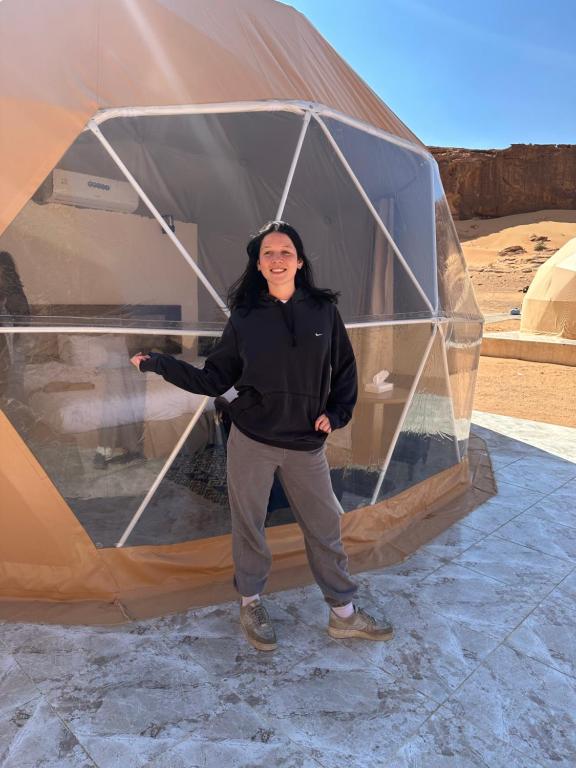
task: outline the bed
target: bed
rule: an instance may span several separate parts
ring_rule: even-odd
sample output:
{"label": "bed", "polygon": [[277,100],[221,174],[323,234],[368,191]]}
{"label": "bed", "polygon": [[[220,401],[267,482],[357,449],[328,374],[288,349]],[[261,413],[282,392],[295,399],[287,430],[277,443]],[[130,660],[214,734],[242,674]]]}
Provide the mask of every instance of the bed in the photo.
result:
{"label": "bed", "polygon": [[[204,364],[206,354],[198,355],[196,344],[184,351],[180,336],[136,336],[132,334],[99,333],[88,329],[86,333],[63,333],[55,329],[55,334],[33,334],[37,349],[24,356],[19,375],[22,400],[33,413],[39,429],[47,429],[60,440],[73,440],[81,447],[98,449],[104,454],[120,450],[133,454],[142,454],[147,458],[160,458],[168,455],[204,400],[203,396],[190,393],[171,385],[155,374],[138,372],[129,362],[129,357],[137,351],[168,351],[200,367]],[[140,323],[161,323],[179,318],[179,308],[141,306],[131,309],[130,318]],[[191,437],[192,443],[197,442],[199,448],[214,438],[214,400],[210,397]],[[82,306],[83,316],[110,317],[110,308]],[[59,307],[66,316],[79,312],[79,307]],[[235,396],[232,389],[227,397]]]}

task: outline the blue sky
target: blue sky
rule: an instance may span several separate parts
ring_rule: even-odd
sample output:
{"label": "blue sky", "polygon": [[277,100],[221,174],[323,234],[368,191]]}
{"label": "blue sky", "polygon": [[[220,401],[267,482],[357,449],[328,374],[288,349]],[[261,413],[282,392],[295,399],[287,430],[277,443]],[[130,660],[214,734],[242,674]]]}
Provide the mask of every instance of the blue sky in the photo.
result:
{"label": "blue sky", "polygon": [[480,148],[502,148],[514,143],[576,143],[576,0],[371,0],[287,0],[288,4],[303,12],[319,31],[402,120],[428,145]]}

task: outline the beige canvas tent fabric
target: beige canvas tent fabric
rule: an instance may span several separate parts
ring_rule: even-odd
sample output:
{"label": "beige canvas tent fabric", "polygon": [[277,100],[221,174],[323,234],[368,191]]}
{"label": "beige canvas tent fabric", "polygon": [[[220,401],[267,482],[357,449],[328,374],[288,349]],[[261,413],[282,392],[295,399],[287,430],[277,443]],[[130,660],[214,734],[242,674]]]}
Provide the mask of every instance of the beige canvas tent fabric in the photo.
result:
{"label": "beige canvas tent fabric", "polygon": [[522,308],[521,332],[553,335],[569,339],[576,339],[576,237],[568,242],[539,268],[525,297]]}
{"label": "beige canvas tent fabric", "polygon": [[0,9],[0,235],[95,113],[108,107],[186,105],[279,99],[318,102],[403,138],[419,143],[415,136],[358,77],[297,10],[271,0],[55,0],[3,0]]}

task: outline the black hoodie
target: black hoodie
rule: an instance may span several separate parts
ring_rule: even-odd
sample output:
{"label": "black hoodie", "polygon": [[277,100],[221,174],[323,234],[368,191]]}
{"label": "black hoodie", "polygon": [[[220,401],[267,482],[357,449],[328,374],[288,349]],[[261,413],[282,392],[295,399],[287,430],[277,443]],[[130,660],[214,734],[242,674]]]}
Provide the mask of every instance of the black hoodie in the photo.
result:
{"label": "black hoodie", "polygon": [[259,304],[247,313],[240,308],[232,311],[219,343],[200,369],[169,355],[154,353],[139,366],[142,371],[153,371],[177,386],[195,393],[218,397],[235,385],[240,395],[230,403],[230,416],[237,428],[250,438],[270,445],[297,450],[314,450],[324,443],[328,433],[316,431],[313,423],[325,412],[333,429],[344,427],[350,420],[357,396],[357,377],[354,353],[342,320],[335,304],[325,300],[316,300],[303,289],[297,289],[289,301],[284,303],[268,294],[262,294]]}

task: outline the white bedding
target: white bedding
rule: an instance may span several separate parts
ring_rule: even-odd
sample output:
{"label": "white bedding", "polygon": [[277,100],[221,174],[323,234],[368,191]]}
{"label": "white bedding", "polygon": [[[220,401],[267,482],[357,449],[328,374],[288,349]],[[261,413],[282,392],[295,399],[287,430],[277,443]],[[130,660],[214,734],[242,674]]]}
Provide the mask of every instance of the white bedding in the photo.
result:
{"label": "white bedding", "polygon": [[[184,391],[164,381],[161,377],[152,373],[140,374],[131,365],[120,368],[84,368],[57,362],[25,365],[23,380],[30,407],[56,431],[68,433],[76,433],[125,424],[170,420],[185,414],[192,416],[205,397]],[[198,367],[203,367],[204,357],[194,362]],[[213,399],[209,398],[206,409],[213,409]]]}

